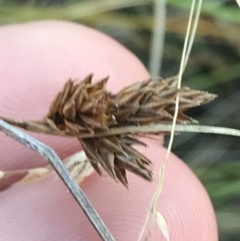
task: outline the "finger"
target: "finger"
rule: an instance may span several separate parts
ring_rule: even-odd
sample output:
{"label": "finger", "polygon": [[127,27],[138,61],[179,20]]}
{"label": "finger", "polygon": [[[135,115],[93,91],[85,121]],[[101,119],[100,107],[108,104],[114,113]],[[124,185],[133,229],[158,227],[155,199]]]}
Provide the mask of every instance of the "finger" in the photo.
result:
{"label": "finger", "polygon": [[[100,78],[107,75],[100,69],[109,66],[109,71],[115,81],[111,84],[122,82],[116,88],[120,87],[124,79],[128,84],[132,81],[138,81],[137,77],[143,79],[148,76],[147,72],[135,57],[114,41],[98,33],[87,28],[65,23],[36,23],[28,25],[22,26],[14,26],[10,28],[5,28],[0,31],[5,31],[3,37],[7,38],[11,46],[10,50],[19,50],[19,45],[10,41],[12,38],[8,37],[12,31],[12,36],[17,33],[19,37],[25,35],[30,39],[29,44],[34,41],[35,45],[30,45],[27,55],[21,58],[21,54],[16,55],[21,59],[23,64],[14,69],[17,75],[15,75],[9,70],[5,76],[12,80],[9,84],[4,84],[5,90],[9,89],[14,91],[14,83],[22,84],[18,91],[14,92],[17,98],[14,99],[11,95],[6,95],[6,91],[3,93],[4,107],[0,106],[8,117],[18,109],[19,116],[12,116],[21,118],[23,114],[26,119],[32,117],[33,113],[32,106],[34,106],[34,116],[41,119],[43,110],[42,106],[48,106],[55,94],[61,87],[64,81],[59,79],[65,74],[64,70],[60,76],[58,76],[58,67],[68,69],[72,62],[71,55],[67,55],[68,51],[66,44],[72,46],[77,38],[78,45],[81,42],[81,46],[74,59],[76,62],[83,48],[88,50],[83,53],[88,54],[84,63],[90,58],[92,62],[86,62],[92,65]],[[8,222],[12,228],[11,236],[14,237],[16,231],[21,236],[35,235],[44,236],[44,233],[39,235],[39,222],[35,222],[34,212],[28,210],[38,210],[39,214],[43,213],[44,220],[40,221],[48,235],[47,237],[54,239],[59,236],[70,235],[70,231],[76,235],[73,238],[80,234],[75,232],[80,226],[76,222],[76,205],[72,200],[70,195],[63,194],[63,186],[61,182],[53,182],[52,178],[27,186],[19,186],[9,190],[1,194],[0,205],[1,217],[9,218]],[[178,237],[182,236],[186,240],[194,240],[193,232],[189,232],[189,228],[196,230],[196,235],[204,238],[203,233],[214,240],[216,240],[216,225],[211,205],[205,191],[191,172],[177,159],[171,156],[170,162],[173,166],[169,165],[168,171],[169,171],[161,198],[166,197],[161,203],[164,206],[162,212],[167,220],[173,220],[173,225],[170,225],[170,234]],[[119,185],[117,185],[107,177],[101,178],[94,176],[87,180],[83,187],[86,192],[110,226],[114,226],[114,232],[120,231],[122,234],[115,233],[119,235],[128,235],[136,240],[135,233],[139,232],[153,191],[156,186],[140,180],[137,176],[129,175],[131,191],[127,192]],[[16,158],[19,166],[30,166],[30,161],[35,161],[36,165],[42,164],[39,157],[21,148],[13,143],[5,144],[5,149],[8,147],[12,154],[5,158],[9,163],[8,168],[16,167]],[[52,146],[60,155],[64,156],[69,149],[73,153],[79,148],[78,143],[68,141],[64,142],[58,138],[54,139],[47,137],[44,141]],[[158,151],[161,158],[165,155],[165,150],[159,145],[150,144],[151,149],[147,149],[147,155],[154,163],[157,171],[159,166]],[[82,78],[90,72],[87,64],[82,64],[81,60],[76,67],[70,68],[68,75],[75,69],[75,73],[81,72],[84,76],[80,76]],[[89,230],[81,240],[93,240],[91,235],[97,235],[92,230],[84,216],[80,216],[81,220],[86,220],[82,223],[81,229],[87,228]],[[21,229],[17,229],[12,216],[19,212],[19,219],[25,220]],[[57,56],[61,59],[62,48],[68,61],[56,63],[52,56]],[[51,47],[44,57],[41,57],[45,48],[41,49],[42,41],[46,44],[52,43]],[[21,37],[19,43],[22,44],[20,49],[24,49],[25,38]],[[25,85],[17,79],[24,78],[28,80],[28,84]],[[30,231],[22,228],[30,223],[33,227]],[[13,55],[11,59],[6,58],[8,62],[17,64]],[[124,222],[128,223],[128,219],[135,225],[125,226]],[[74,54],[77,47],[70,47],[71,53]],[[213,229],[205,230],[204,222]],[[24,71],[27,67],[31,66],[32,62],[35,64],[28,71]],[[38,97],[39,89],[46,90]],[[50,224],[55,222],[56,227],[56,231]],[[60,43],[59,39],[65,38],[69,39]],[[30,99],[26,93],[34,93]],[[48,37],[41,39],[40,35],[45,36],[48,32]],[[114,61],[109,60],[115,52]],[[102,201],[98,201],[100,193],[102,196]],[[125,220],[125,213],[131,213]],[[5,66],[2,72],[6,73],[7,66]],[[6,150],[1,149],[0,154],[5,153]],[[190,209],[189,203],[195,203]],[[157,228],[157,237],[161,234]],[[89,41],[93,47],[89,49]],[[25,103],[25,107],[17,103]],[[43,98],[43,104],[38,100]],[[164,190],[171,190],[169,194]],[[50,212],[49,205],[54,212]],[[45,221],[49,226],[43,225]],[[50,30],[49,28],[43,25],[51,26]],[[87,42],[79,41],[83,39]],[[178,229],[173,229],[173,227],[178,227]],[[5,228],[3,229],[9,231],[9,229]],[[27,234],[22,231],[26,230]],[[56,87],[56,91],[52,91]],[[138,214],[137,210],[141,210]],[[182,223],[186,223],[186,227]],[[60,217],[63,217],[62,222]],[[115,224],[115,219],[118,220]],[[20,91],[22,94],[18,95]],[[71,229],[72,226],[76,228]],[[74,33],[75,30],[78,34]]]}
{"label": "finger", "polygon": [[[60,180],[54,180],[55,176],[29,185],[21,184],[0,194],[0,216],[1,236],[3,240],[16,240],[20,237],[24,240],[47,240],[51,241],[56,240],[69,240],[73,241],[84,240],[100,240],[90,223]],[[147,157],[153,160],[155,168],[154,183],[149,183],[129,173],[128,175],[130,190],[126,190],[122,185],[117,184],[108,176],[101,178],[97,175],[94,175],[84,181],[82,187],[84,191],[114,236],[119,241],[123,241],[127,240],[136,241],[144,222],[145,217],[157,183],[157,171],[162,163],[163,158],[166,154],[165,150],[161,148],[159,142],[149,141],[150,145],[146,150],[142,150]],[[171,241],[190,241],[194,240],[203,241],[208,240],[217,241],[216,221],[211,203],[203,187],[187,166],[176,157],[171,154],[169,164],[166,170],[165,180],[162,193],[159,200],[158,210],[163,214],[168,225]],[[151,240],[165,240],[159,228],[155,224],[151,233]]]}
{"label": "finger", "polygon": [[[0,75],[0,112],[2,116],[27,120],[34,120],[43,118],[46,114],[51,103],[55,96],[69,78],[77,78],[82,79],[93,72],[95,81],[105,77],[109,74],[110,78],[107,88],[112,91],[116,92],[126,85],[150,77],[143,65],[132,53],[112,39],[107,36],[87,27],[63,22],[39,22],[34,23],[9,26],[0,28]],[[0,169],[9,170],[34,167],[44,165],[45,161],[37,154],[11,139],[0,133]],[[70,155],[81,149],[80,144],[76,139],[53,137],[30,133],[31,135],[49,145],[59,154],[61,158],[65,158]]]}

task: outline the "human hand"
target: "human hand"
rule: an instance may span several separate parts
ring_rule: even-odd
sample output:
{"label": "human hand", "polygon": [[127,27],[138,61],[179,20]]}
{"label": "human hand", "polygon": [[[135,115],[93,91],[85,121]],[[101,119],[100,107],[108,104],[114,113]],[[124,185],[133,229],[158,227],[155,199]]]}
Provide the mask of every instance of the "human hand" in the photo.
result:
{"label": "human hand", "polygon": [[[68,78],[77,78],[82,79],[90,73],[94,73],[94,81],[109,75],[108,89],[114,92],[131,83],[149,78],[148,72],[137,58],[114,40],[96,31],[83,26],[64,22],[48,21],[0,27],[0,112],[2,116],[28,120],[40,119],[45,115],[51,102]],[[90,223],[60,179],[56,180],[52,175],[43,180],[28,184],[18,184],[0,193],[0,240],[8,241],[17,240],[31,241],[76,240],[101,240]],[[81,187],[92,203],[114,236],[118,241],[123,240],[136,241],[143,225],[150,202],[158,181],[157,173],[163,161],[166,151],[161,145],[161,141],[148,140],[149,147],[142,151],[154,163],[154,181],[150,183],[128,172],[129,190],[118,184],[109,177],[100,177],[95,173],[82,182]],[[214,241],[218,240],[215,216],[209,197],[201,184],[189,168],[175,156],[171,154],[165,177],[163,189],[159,201],[158,209],[164,216],[168,225],[171,241]],[[47,164],[42,157],[11,139],[0,133],[0,170],[11,170],[43,166]],[[80,143],[74,139],[47,136],[31,133],[29,134],[52,147],[59,155],[63,159],[81,150]],[[154,224],[151,240],[165,240],[159,228]]]}

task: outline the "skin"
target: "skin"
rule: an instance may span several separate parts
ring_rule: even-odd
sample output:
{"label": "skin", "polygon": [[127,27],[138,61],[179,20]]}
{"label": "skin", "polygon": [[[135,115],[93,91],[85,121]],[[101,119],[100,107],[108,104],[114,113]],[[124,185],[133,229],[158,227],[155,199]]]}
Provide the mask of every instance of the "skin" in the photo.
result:
{"label": "skin", "polygon": [[[4,116],[26,120],[40,119],[45,115],[52,100],[68,78],[83,78],[90,73],[94,73],[94,81],[109,75],[108,89],[114,92],[131,83],[147,79],[150,75],[140,61],[130,52],[111,38],[87,27],[70,23],[49,21],[7,26],[0,28],[0,113]],[[0,193],[0,214],[1,240],[39,240],[101,240],[62,182],[54,174],[41,181],[28,184],[19,184]],[[80,185],[114,236],[118,240],[137,240],[142,226],[153,194],[157,184],[157,173],[163,161],[166,151],[160,140],[147,140],[149,147],[141,150],[154,164],[154,180],[151,184],[128,172],[129,190],[118,184],[105,174],[102,178],[95,173],[87,179]],[[217,241],[217,227],[213,208],[208,195],[202,185],[190,169],[175,155],[171,154],[165,177],[163,190],[159,200],[158,209],[164,216],[168,225],[171,241],[190,241],[194,240],[203,241],[208,240]],[[23,168],[30,168],[47,165],[45,160],[37,154],[6,136],[0,132],[0,170],[13,170]],[[81,150],[81,146],[77,140],[29,133],[34,137],[51,146],[63,159]],[[151,233],[151,240],[165,240],[158,226],[154,223]]]}

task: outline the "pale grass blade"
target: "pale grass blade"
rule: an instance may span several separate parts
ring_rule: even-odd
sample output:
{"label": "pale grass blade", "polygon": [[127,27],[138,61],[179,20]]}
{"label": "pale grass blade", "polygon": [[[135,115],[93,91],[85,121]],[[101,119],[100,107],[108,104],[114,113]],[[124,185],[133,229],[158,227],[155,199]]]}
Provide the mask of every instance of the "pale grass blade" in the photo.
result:
{"label": "pale grass blade", "polygon": [[158,225],[163,234],[167,241],[171,240],[170,239],[169,236],[169,232],[167,224],[164,217],[163,216],[158,210],[155,215],[155,218]]}
{"label": "pale grass blade", "polygon": [[[18,183],[27,183],[39,181],[47,177],[49,174],[53,172],[53,168],[49,165],[45,167],[44,167],[29,169],[24,169],[9,171],[4,171],[0,170],[0,191],[6,190],[8,188]],[[88,160],[84,152],[82,151],[73,155],[65,160],[65,165],[73,178],[74,178],[77,183],[79,184],[86,178],[95,172],[92,166]]]}

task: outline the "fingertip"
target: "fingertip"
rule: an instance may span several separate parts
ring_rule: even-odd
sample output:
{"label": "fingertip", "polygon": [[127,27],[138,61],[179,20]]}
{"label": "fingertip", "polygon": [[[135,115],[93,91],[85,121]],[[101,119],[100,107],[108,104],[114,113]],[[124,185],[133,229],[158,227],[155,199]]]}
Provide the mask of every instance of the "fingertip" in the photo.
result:
{"label": "fingertip", "polygon": [[[64,82],[70,77],[83,78],[93,71],[96,80],[110,75],[109,89],[114,92],[126,85],[150,77],[140,61],[130,52],[110,38],[96,31],[80,25],[68,23],[50,21],[0,28],[0,37],[0,54],[5,57],[0,60],[0,66],[2,74],[0,78],[0,114],[10,117],[26,119],[38,119],[43,117],[56,93],[60,90]],[[0,225],[7,241],[11,235],[13,241],[21,236],[25,240],[49,240],[53,239],[78,240],[98,240],[98,237],[83,213],[79,214],[79,208],[61,182],[50,177],[44,181],[28,185],[17,186],[1,194]],[[209,240],[213,241],[217,240],[217,229],[215,215],[209,198],[204,188],[192,172],[175,156],[171,155],[158,208],[163,214],[168,224],[172,241],[182,240],[187,241],[197,240],[202,241]],[[157,174],[166,152],[159,142],[157,144],[151,142],[145,153],[154,162],[155,174],[153,183],[149,183],[132,174],[128,174],[129,180],[129,191],[114,182],[108,177],[101,178],[96,175],[92,176],[83,183],[82,188],[106,222],[113,234],[121,240],[136,240],[140,231],[153,194],[157,184]],[[0,156],[1,154],[0,169],[27,168],[44,164],[43,159],[19,144],[9,139],[1,134]],[[53,147],[62,158],[80,150],[80,145],[76,140],[62,139],[58,137],[44,137],[36,134],[35,137]],[[156,228],[157,236],[163,238]]]}

